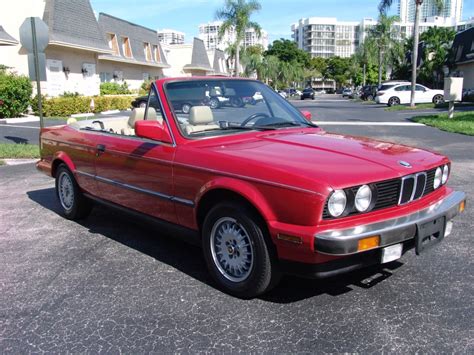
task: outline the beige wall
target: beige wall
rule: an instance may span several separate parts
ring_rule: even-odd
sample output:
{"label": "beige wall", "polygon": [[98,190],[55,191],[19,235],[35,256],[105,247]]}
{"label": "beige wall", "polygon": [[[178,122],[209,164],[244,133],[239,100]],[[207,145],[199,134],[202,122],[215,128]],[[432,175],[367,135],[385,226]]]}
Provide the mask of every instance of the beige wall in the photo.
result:
{"label": "beige wall", "polygon": [[[91,52],[56,46],[49,46],[46,50],[47,65],[49,60],[55,60],[60,61],[60,72],[53,72],[47,67],[47,83],[42,84],[46,93],[50,96],[56,96],[65,92],[77,92],[83,95],[98,95],[100,82],[97,65],[97,55]],[[90,65],[95,65],[95,73],[82,74],[82,67],[90,67]],[[68,76],[63,72],[63,68],[69,68],[70,72]]]}
{"label": "beige wall", "polygon": [[474,88],[474,62],[470,62],[465,64],[457,65],[457,70],[462,71],[464,80],[463,81],[463,88],[467,89]]}
{"label": "beige wall", "polygon": [[102,60],[102,58],[99,62],[97,73],[105,72],[109,73],[113,75],[115,71],[121,71],[123,75],[123,80],[126,81],[129,86],[129,89],[134,90],[139,89],[142,84],[144,80],[144,73],[148,74],[149,79],[161,78],[164,76],[162,68],[151,67],[139,65],[117,62]]}
{"label": "beige wall", "polygon": [[[0,24],[4,27],[5,31],[15,38],[16,40],[20,41],[19,28],[27,17],[41,17],[42,19],[45,5],[45,0],[2,0],[0,3]],[[21,49],[21,45],[15,46],[0,46],[0,63],[9,67],[12,67],[17,73],[27,75],[28,73],[28,65],[26,53],[25,49]]]}
{"label": "beige wall", "polygon": [[184,72],[183,67],[186,65],[191,63],[192,55],[192,44],[185,44],[183,45],[175,45],[163,46],[168,63],[171,67],[163,70],[165,76],[170,77],[191,76],[191,73]]}

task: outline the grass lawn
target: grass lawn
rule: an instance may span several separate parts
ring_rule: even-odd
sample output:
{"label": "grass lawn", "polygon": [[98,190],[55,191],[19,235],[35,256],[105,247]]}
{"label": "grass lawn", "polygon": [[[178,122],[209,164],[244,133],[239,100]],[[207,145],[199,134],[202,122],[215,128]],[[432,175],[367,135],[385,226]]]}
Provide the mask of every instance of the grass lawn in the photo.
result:
{"label": "grass lawn", "polygon": [[447,114],[443,114],[426,116],[417,116],[412,118],[413,121],[421,123],[438,128],[442,130],[455,133],[459,133],[474,136],[474,111],[470,111],[466,112],[461,112],[455,113],[453,119],[449,119]]}
{"label": "grass lawn", "polygon": [[0,159],[18,159],[22,158],[26,159],[31,158],[31,159],[40,157],[39,150],[39,145],[25,144],[1,143],[0,144]]}
{"label": "grass lawn", "polygon": [[[413,110],[434,109],[444,108],[448,108],[448,103],[446,102],[441,104],[436,105],[432,103],[427,103],[417,104],[414,109],[413,107],[412,109],[409,105],[398,105],[385,108],[385,111],[396,111]],[[460,107],[473,107],[474,103],[455,103],[455,108]]]}

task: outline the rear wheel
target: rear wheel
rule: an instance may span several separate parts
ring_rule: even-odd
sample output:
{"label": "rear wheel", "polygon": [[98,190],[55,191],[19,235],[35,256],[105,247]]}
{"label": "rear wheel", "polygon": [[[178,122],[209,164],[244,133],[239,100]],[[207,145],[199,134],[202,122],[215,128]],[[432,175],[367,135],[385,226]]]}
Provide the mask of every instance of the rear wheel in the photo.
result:
{"label": "rear wheel", "polygon": [[397,97],[391,97],[388,101],[388,106],[395,106],[400,104],[400,99]]}
{"label": "rear wheel", "polygon": [[190,104],[186,103],[182,105],[182,109],[181,107],[183,113],[188,114],[190,112],[191,106]]}
{"label": "rear wheel", "polygon": [[432,102],[436,105],[443,103],[444,103],[444,96],[439,94],[434,96]]}
{"label": "rear wheel", "polygon": [[279,281],[280,275],[276,267],[277,262],[265,233],[265,228],[259,218],[243,205],[228,202],[220,204],[211,209],[204,221],[202,233],[203,252],[209,270],[213,278],[224,291],[237,297],[250,298],[257,296],[269,290]]}
{"label": "rear wheel", "polygon": [[219,108],[220,104],[218,99],[214,97],[209,100],[209,104],[211,109],[215,109]]}
{"label": "rear wheel", "polygon": [[64,215],[67,219],[76,220],[84,218],[90,213],[93,204],[82,193],[73,175],[64,163],[58,167],[56,174],[56,193]]}

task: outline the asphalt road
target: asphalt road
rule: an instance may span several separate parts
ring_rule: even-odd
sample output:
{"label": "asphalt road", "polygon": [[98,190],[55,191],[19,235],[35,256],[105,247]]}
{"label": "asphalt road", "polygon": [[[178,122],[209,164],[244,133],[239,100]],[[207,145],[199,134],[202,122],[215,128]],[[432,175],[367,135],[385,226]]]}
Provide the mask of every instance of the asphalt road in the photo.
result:
{"label": "asphalt road", "polygon": [[[207,273],[200,250],[179,240],[171,232],[158,229],[141,221],[102,207],[96,208],[88,219],[80,223],[69,221],[59,216],[59,206],[54,196],[53,180],[36,172],[32,165],[0,167],[0,353],[59,352],[119,353],[172,352],[265,352],[269,353],[316,352],[474,353],[474,280],[472,252],[474,223],[474,210],[469,202],[466,212],[456,219],[453,233],[435,248],[418,257],[411,251],[389,268],[358,271],[339,278],[317,281],[286,277],[276,289],[261,298],[245,301],[228,296],[216,289]],[[469,200],[474,196],[474,138],[440,131],[426,127],[402,126],[359,126],[345,125],[349,118],[376,121],[376,114],[357,102],[296,102],[315,113],[316,122],[341,120],[341,124],[324,127],[329,131],[368,136],[410,144],[447,153],[453,160],[453,170],[449,185],[467,193]],[[386,118],[387,112],[380,110],[381,119],[391,123],[397,116]]]}

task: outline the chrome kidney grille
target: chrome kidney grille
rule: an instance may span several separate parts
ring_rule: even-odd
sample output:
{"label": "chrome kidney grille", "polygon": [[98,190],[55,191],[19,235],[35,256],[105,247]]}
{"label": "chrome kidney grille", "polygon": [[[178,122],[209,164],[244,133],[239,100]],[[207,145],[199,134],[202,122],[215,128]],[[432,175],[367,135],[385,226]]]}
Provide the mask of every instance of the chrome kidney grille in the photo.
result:
{"label": "chrome kidney grille", "polygon": [[416,174],[406,176],[402,178],[401,187],[398,204],[401,205],[405,204],[418,199],[422,197],[424,193],[426,187],[427,177],[427,172],[421,172]]}
{"label": "chrome kidney grille", "polygon": [[[434,191],[433,185],[436,168],[430,170],[409,175],[399,178],[377,182],[372,184],[376,190],[376,199],[375,204],[371,211],[373,211],[400,205],[404,205],[410,202],[417,200],[426,195]],[[347,194],[353,198],[360,186],[355,186],[345,190]],[[323,219],[334,219],[328,212],[327,201],[326,201],[323,212]],[[359,214],[359,212],[352,208],[347,215]]]}

